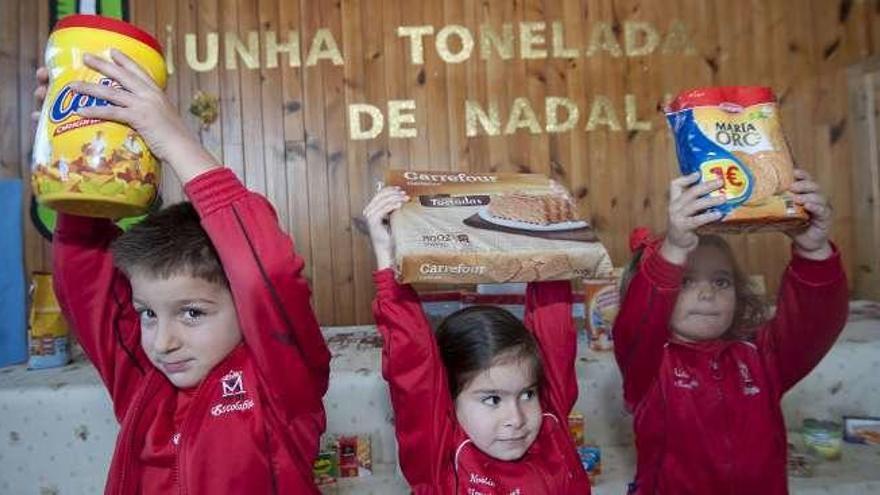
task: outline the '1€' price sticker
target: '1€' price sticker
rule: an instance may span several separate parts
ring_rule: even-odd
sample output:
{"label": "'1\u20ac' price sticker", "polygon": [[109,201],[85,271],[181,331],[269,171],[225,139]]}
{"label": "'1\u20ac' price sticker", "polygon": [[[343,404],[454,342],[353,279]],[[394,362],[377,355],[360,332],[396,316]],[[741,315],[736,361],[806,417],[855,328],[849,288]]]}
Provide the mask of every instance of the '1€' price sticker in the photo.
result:
{"label": "'1\u20ac' price sticker", "polygon": [[725,195],[729,204],[738,204],[744,201],[749,191],[749,178],[748,174],[739,163],[728,158],[722,158],[701,163],[702,182],[707,182],[719,179],[723,181],[722,187],[711,194],[712,196]]}

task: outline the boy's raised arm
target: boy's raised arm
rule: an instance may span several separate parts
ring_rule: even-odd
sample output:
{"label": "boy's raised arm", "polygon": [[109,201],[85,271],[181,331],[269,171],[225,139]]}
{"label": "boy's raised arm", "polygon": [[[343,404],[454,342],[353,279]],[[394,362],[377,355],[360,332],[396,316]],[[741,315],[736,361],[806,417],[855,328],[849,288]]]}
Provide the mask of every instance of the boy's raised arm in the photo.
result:
{"label": "boy's raised arm", "polygon": [[111,396],[117,419],[121,421],[146,371],[151,365],[141,348],[139,319],[131,303],[131,289],[126,277],[114,267],[108,245],[121,233],[110,220],[59,214],[57,227],[53,237],[53,276],[55,291],[62,309],[85,352],[97,369]]}
{"label": "boy's raised arm", "polygon": [[272,207],[263,196],[248,191],[228,168],[215,168],[202,173],[185,185],[186,192],[201,217],[203,226],[210,237],[218,253],[230,284],[243,336],[256,362],[274,406],[288,414],[322,411],[322,398],[328,384],[330,355],[310,304],[310,289],[302,273],[304,261],[295,251],[291,238],[281,230]]}
{"label": "boy's raised arm", "polygon": [[84,117],[112,120],[131,126],[142,136],[153,153],[171,167],[181,181],[218,253],[231,287],[242,332],[259,370],[271,405],[281,417],[291,418],[307,412],[323,428],[323,410],[321,399],[326,388],[329,371],[329,354],[309,304],[309,288],[301,273],[304,262],[294,251],[292,241],[279,227],[274,211],[266,199],[245,189],[232,172],[219,166],[218,162],[203,148],[164,93],[133,60],[116,50],[111,50],[110,60],[87,55],[83,59],[85,64],[118,82],[122,88],[75,82],[71,87],[78,92],[107,100],[111,105],[82,108],[80,115]]}

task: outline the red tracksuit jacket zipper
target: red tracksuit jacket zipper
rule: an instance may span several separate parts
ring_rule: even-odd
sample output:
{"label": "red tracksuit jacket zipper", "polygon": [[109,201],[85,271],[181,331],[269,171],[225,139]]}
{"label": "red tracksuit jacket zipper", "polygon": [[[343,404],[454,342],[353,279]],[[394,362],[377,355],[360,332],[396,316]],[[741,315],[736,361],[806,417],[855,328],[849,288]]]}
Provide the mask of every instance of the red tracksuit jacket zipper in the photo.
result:
{"label": "red tracksuit jacket zipper", "polygon": [[147,393],[153,386],[155,380],[156,372],[149,373],[145,379],[144,387],[134,404],[129,414],[131,418],[131,425],[125,441],[124,457],[121,463],[123,467],[118,486],[119,493],[125,494],[126,481],[132,469],[133,459],[132,452],[132,448],[139,424],[140,420],[140,412],[148,394]]}

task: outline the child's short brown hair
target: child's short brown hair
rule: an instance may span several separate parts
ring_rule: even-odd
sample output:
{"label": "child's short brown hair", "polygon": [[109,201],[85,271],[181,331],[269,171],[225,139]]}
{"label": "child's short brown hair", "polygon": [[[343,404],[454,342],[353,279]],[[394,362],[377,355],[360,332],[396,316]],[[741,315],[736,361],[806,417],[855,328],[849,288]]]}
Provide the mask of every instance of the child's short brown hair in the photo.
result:
{"label": "child's short brown hair", "polygon": [[[736,297],[736,302],[733,319],[730,329],[722,337],[729,339],[749,339],[753,330],[764,322],[767,316],[767,303],[755,291],[751,282],[739,265],[731,247],[727,241],[718,235],[703,234],[699,236],[699,246],[710,246],[719,249],[730,262],[733,273],[733,281]],[[625,296],[630,282],[639,268],[644,248],[635,251],[632,259],[622,275],[620,287],[621,301]]]}
{"label": "child's short brown hair", "polygon": [[146,218],[118,237],[112,244],[110,248],[116,266],[128,275],[134,272],[141,272],[161,279],[183,274],[213,283],[229,286],[218,255],[208,235],[201,225],[200,217],[190,202],[182,202],[168,207],[151,214]]}

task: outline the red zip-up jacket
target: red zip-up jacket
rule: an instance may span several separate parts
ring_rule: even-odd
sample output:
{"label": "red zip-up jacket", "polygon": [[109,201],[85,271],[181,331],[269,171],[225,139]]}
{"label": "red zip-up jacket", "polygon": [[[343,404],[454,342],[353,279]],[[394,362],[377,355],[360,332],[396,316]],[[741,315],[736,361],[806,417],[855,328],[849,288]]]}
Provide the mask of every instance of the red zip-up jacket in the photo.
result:
{"label": "red zip-up jacket", "polygon": [[375,272],[374,279],[377,291],[373,309],[378,328],[383,337],[383,375],[389,384],[402,471],[415,494],[518,494],[522,495],[543,494],[562,495],[590,493],[589,480],[581,464],[567,426],[567,419],[577,397],[578,390],[574,364],[576,356],[576,333],[572,319],[572,295],[569,281],[530,283],[527,290],[525,324],[534,333],[542,354],[545,378],[538,394],[544,414],[541,429],[535,441],[523,457],[515,461],[497,460],[483,453],[471,442],[457,421],[444,367],[440,357],[433,331],[425,317],[417,294],[410,286],[398,284],[391,269]]}
{"label": "red zip-up jacket", "polygon": [[668,325],[681,287],[683,267],[666,262],[655,246],[647,248],[638,271],[630,283],[613,330],[616,360],[622,372],[625,404],[634,415],[638,471],[629,492],[641,495],[667,494],[682,495],[787,494],[786,433],[780,402],[783,394],[810,372],[830,349],[845,324],[848,308],[847,282],[837,250],[825,261],[811,261],[794,254],[783,276],[774,318],[757,329],[753,340],[717,340],[689,344],[673,338]]}
{"label": "red zip-up jacket", "polygon": [[148,430],[175,433],[176,459],[173,475],[177,493],[197,495],[212,493],[317,493],[311,471],[325,423],[322,397],[328,387],[329,353],[310,305],[310,289],[301,274],[304,262],[295,252],[291,239],[279,228],[274,211],[265,198],[246,189],[228,168],[206,172],[186,184],[186,191],[218,253],[230,285],[244,341],[216,366],[195,390],[181,425],[172,424],[179,391],[153,366],[140,346],[140,323],[131,301],[131,289],[127,278],[113,266],[108,246],[120,231],[108,220],[60,215],[53,243],[55,288],[63,310],[110,393],[116,417],[121,425],[105,490],[106,494],[141,494],[142,464],[139,459]]}

